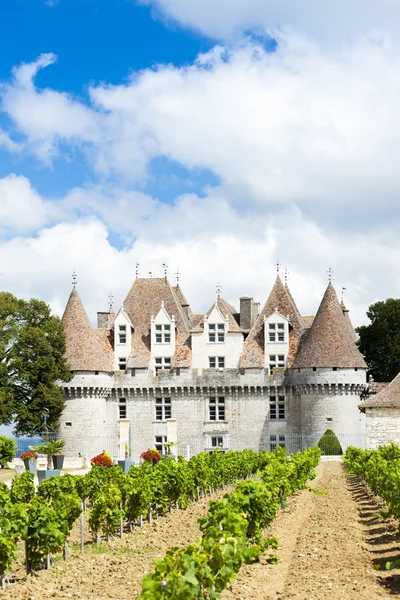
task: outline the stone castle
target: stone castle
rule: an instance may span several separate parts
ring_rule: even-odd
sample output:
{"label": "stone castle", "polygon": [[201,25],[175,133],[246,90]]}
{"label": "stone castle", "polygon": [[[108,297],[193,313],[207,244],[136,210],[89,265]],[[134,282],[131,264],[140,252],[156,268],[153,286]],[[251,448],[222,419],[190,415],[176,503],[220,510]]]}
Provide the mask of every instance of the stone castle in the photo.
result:
{"label": "stone castle", "polygon": [[73,375],[71,382],[63,384],[66,406],[60,422],[60,434],[67,442],[67,455],[90,457],[106,448],[116,458],[130,457],[136,461],[144,449],[155,447],[162,452],[169,450],[186,455],[216,448],[239,450],[245,448],[273,450],[278,443],[291,451],[315,444],[327,429],[333,429],[343,446],[364,444],[367,416],[358,408],[368,389],[366,364],[356,345],[356,337],[346,307],[339,302],[333,286],[329,283],[315,317],[301,316],[289,288],[278,275],[263,309],[250,297],[241,297],[239,312],[220,296],[205,314],[193,313],[179,285],[172,286],[166,278],[137,278],[118,312],[99,312],[97,328],[92,327],[76,288],[72,290],[63,317],[67,343],[66,355]]}

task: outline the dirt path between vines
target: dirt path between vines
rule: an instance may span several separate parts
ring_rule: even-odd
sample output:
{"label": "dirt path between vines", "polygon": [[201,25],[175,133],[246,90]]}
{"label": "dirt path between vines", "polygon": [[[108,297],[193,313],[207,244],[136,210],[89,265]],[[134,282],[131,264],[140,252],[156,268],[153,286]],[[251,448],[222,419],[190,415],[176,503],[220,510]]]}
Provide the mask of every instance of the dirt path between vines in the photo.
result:
{"label": "dirt path between vines", "polygon": [[[76,526],[71,535],[71,545],[73,553],[67,561],[58,556],[54,567],[49,570],[42,570],[34,576],[25,577],[22,548],[19,553],[18,561],[13,571],[17,579],[4,591],[0,590],[0,599],[27,600],[44,600],[48,598],[79,598],[83,600],[133,600],[140,592],[142,579],[152,568],[154,559],[164,555],[171,546],[183,547],[188,545],[201,536],[197,520],[208,513],[209,502],[222,496],[227,491],[222,491],[188,506],[187,510],[179,510],[158,519],[149,524],[145,521],[143,529],[137,528],[134,532],[125,534],[122,539],[116,537],[108,544],[104,543],[98,548],[92,544],[85,546],[85,555],[79,554],[80,529]],[[91,539],[86,523],[85,539]]]}
{"label": "dirt path between vines", "polygon": [[259,600],[320,600],[331,599],[362,600],[389,599],[390,596],[400,594],[400,570],[384,571],[386,561],[400,557],[400,539],[395,522],[382,520],[377,514],[381,506],[367,495],[367,490],[357,477],[346,476],[342,462],[321,462],[317,470],[317,477],[310,486],[328,494],[320,495],[304,490],[290,499],[286,508],[281,510],[266,534],[281,538],[277,552],[279,562],[275,565],[268,565],[263,557],[260,563],[243,566],[238,578],[222,596],[223,600],[245,600],[253,598]]}

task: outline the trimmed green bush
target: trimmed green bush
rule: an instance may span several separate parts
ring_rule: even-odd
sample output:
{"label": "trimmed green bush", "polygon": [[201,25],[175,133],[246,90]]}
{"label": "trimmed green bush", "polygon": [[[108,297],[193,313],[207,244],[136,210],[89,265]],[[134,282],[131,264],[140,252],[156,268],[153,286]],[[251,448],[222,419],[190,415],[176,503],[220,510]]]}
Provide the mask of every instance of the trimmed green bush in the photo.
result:
{"label": "trimmed green bush", "polygon": [[0,435],[0,464],[1,468],[7,468],[8,463],[12,461],[15,455],[16,451],[16,444],[14,439],[9,438],[5,435]]}
{"label": "trimmed green bush", "polygon": [[319,440],[318,445],[323,455],[342,455],[343,453],[339,440],[335,434],[332,430],[328,429]]}

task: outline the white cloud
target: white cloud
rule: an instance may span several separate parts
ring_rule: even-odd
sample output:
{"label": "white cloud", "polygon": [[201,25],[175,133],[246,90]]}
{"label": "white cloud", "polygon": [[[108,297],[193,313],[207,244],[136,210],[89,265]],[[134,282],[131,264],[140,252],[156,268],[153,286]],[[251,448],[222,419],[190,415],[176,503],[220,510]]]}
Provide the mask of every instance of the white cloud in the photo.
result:
{"label": "white cloud", "polygon": [[5,234],[9,233],[13,235],[36,230],[51,219],[51,214],[55,211],[52,205],[41,198],[37,191],[33,189],[28,179],[22,176],[11,175],[0,180],[0,234]]}
{"label": "white cloud", "polygon": [[281,28],[290,28],[304,33],[325,43],[332,43],[368,32],[388,31],[398,35],[400,19],[400,6],[396,0],[337,0],[333,2],[324,2],[320,0],[161,0],[141,0],[142,4],[150,5],[156,8],[164,15],[171,18],[181,24],[197,30],[208,36],[219,38],[230,38],[246,30],[264,28],[273,32]]}
{"label": "white cloud", "polygon": [[22,149],[22,145],[12,140],[8,133],[6,132],[1,128],[0,129],[0,148],[12,153],[16,152],[20,152]]}

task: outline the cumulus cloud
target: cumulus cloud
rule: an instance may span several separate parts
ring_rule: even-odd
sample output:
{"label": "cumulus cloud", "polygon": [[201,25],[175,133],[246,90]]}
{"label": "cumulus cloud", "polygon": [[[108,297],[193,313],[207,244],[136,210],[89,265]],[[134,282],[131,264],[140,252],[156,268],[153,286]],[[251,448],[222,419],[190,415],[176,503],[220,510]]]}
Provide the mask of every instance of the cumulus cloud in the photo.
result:
{"label": "cumulus cloud", "polygon": [[0,180],[0,234],[7,235],[14,235],[34,231],[46,223],[51,220],[51,216],[55,211],[55,207],[49,202],[42,199],[35,189],[33,189],[28,179],[22,176],[11,175]]}
{"label": "cumulus cloud", "polygon": [[217,38],[231,38],[246,30],[263,28],[274,33],[281,28],[290,28],[304,33],[325,43],[332,43],[370,32],[378,36],[380,31],[388,31],[398,35],[400,19],[400,5],[394,0],[353,0],[349,2],[345,0],[338,0],[328,3],[317,0],[224,0],[154,0],[141,0],[142,4],[153,6],[162,14],[185,26],[195,29],[206,35]]}

